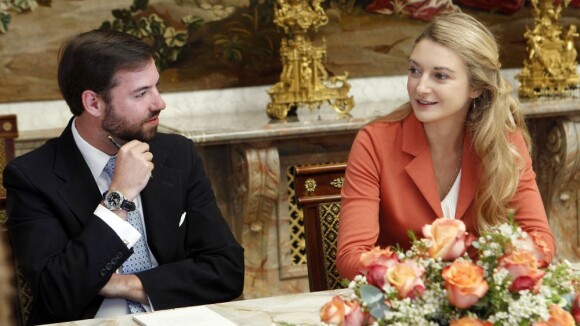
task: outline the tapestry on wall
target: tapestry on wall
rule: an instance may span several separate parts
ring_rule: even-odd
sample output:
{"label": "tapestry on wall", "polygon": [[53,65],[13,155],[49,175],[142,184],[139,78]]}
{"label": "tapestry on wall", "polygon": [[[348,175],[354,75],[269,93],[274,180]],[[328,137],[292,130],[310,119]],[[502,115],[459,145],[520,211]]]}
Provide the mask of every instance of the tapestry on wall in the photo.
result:
{"label": "tapestry on wall", "polygon": [[[56,78],[57,55],[60,45],[69,35],[100,27],[117,29],[138,35],[155,48],[157,55],[157,64],[161,71],[161,90],[167,92],[265,85],[272,85],[278,81],[281,68],[279,49],[282,32],[273,22],[274,7],[277,0],[113,0],[88,1],[68,0],[23,0],[10,2],[20,6],[1,4],[0,9],[0,55],[2,66],[0,73],[0,102],[60,99]],[[460,11],[471,14],[486,24],[498,37],[502,46],[502,61],[505,68],[523,67],[526,42],[523,35],[527,27],[533,27],[531,8],[524,0],[455,0],[326,0],[323,4],[330,21],[313,36],[316,42],[326,41],[328,55],[325,66],[331,74],[339,75],[348,72],[350,78],[377,76],[401,75],[406,73],[408,56],[414,39],[427,23],[437,15]],[[562,23],[580,25],[580,0],[573,0],[562,14]],[[575,46],[580,49],[580,37]]]}

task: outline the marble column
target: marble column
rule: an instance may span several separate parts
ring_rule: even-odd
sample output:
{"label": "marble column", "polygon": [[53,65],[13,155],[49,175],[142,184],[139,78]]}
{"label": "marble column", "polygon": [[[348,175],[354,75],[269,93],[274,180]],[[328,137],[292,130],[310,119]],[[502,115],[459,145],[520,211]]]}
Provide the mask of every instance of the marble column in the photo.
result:
{"label": "marble column", "polygon": [[567,259],[573,262],[580,262],[580,120],[580,116],[571,116],[551,119],[550,123],[544,125],[543,130],[534,135],[541,147],[538,148],[538,185],[540,189],[552,231],[556,239],[558,257]]}
{"label": "marble column", "polygon": [[242,221],[242,233],[241,242],[245,250],[245,299],[259,297],[269,296],[271,288],[267,284],[269,268],[267,263],[277,260],[276,254],[277,248],[276,238],[270,235],[271,230],[275,230],[274,219],[279,193],[280,173],[280,162],[277,147],[256,147],[249,145],[240,145],[233,148],[232,155],[234,178],[234,206],[236,215],[241,216]]}

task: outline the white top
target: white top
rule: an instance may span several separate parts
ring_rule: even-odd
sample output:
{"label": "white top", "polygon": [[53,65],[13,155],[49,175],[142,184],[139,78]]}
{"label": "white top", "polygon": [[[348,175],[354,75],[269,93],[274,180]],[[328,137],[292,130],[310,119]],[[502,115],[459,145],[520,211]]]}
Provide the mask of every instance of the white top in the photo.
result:
{"label": "white top", "polygon": [[451,188],[445,197],[441,202],[442,209],[443,213],[443,217],[448,218],[455,218],[457,205],[458,201],[460,186],[461,174],[461,170],[460,170]]}

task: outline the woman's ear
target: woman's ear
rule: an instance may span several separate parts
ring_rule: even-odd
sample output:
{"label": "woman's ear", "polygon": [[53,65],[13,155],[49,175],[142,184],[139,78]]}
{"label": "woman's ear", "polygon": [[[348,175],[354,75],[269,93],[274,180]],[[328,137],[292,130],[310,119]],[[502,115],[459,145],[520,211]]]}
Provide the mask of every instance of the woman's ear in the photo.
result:
{"label": "woman's ear", "polygon": [[480,96],[483,92],[483,90],[481,89],[472,89],[470,93],[470,97],[473,99],[475,99]]}
{"label": "woman's ear", "polygon": [[81,94],[83,106],[85,111],[92,116],[97,117],[104,115],[105,107],[106,106],[102,97],[97,93],[91,90],[86,90]]}

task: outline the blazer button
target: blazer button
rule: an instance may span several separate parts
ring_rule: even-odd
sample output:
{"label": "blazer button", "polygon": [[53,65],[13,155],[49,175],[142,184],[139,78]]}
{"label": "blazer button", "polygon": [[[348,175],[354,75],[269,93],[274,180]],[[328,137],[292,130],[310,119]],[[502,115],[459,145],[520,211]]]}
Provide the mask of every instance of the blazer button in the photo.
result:
{"label": "blazer button", "polygon": [[106,270],[109,271],[111,270],[113,266],[112,265],[111,263],[107,263],[105,266]]}
{"label": "blazer button", "polygon": [[116,265],[118,261],[118,259],[114,257],[111,259],[111,263],[114,265]]}
{"label": "blazer button", "polygon": [[123,253],[121,252],[117,252],[115,257],[118,259],[121,259],[123,257]]}
{"label": "blazer button", "polygon": [[99,274],[104,277],[107,273],[108,272],[104,269],[103,269],[101,270],[100,270]]}

